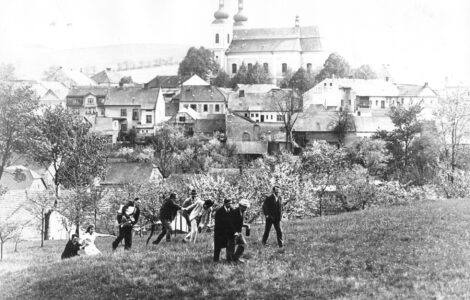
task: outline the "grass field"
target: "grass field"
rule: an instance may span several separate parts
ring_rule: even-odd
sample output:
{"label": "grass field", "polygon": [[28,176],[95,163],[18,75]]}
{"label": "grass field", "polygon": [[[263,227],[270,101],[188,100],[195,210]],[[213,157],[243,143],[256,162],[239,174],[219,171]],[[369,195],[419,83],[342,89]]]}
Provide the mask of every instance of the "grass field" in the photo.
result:
{"label": "grass field", "polygon": [[2,299],[223,299],[239,298],[246,299],[441,299],[455,299],[470,298],[470,202],[462,199],[443,202],[426,202],[405,206],[378,209],[321,218],[284,223],[286,242],[285,252],[280,252],[276,247],[274,231],[270,237],[269,246],[265,247],[260,244],[261,228],[255,228],[248,239],[249,247],[246,252],[247,263],[243,265],[217,264],[212,263],[211,234],[203,234],[201,239],[195,246],[181,243],[181,234],[176,241],[145,247],[145,238],[134,237],[134,248],[129,254],[121,250],[115,255],[110,254],[112,238],[97,239],[97,246],[105,253],[99,257],[82,257],[60,262],[60,254],[65,243],[55,241],[47,242],[44,249],[40,249],[34,244],[19,244],[19,253],[13,253],[8,247],[4,262],[0,263],[0,293]]}

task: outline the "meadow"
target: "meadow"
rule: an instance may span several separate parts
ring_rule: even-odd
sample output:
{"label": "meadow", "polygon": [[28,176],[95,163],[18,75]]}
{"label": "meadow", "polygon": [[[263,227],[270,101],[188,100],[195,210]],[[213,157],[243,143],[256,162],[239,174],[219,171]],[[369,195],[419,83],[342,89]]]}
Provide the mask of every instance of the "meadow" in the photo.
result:
{"label": "meadow", "polygon": [[124,252],[121,247],[114,256],[111,251],[111,238],[97,238],[97,245],[104,253],[98,257],[81,257],[60,261],[60,255],[65,245],[65,241],[46,241],[45,248],[39,248],[37,243],[26,242],[19,244],[19,252],[13,253],[13,244],[7,244],[4,261],[0,263],[0,299],[230,299],[234,298],[253,299],[453,299],[470,298],[470,213],[470,202],[466,200],[449,200],[445,201],[427,201],[406,205],[373,209],[357,212],[311,219],[283,222],[286,244],[282,252],[277,248],[273,231],[266,247],[261,244],[262,227],[254,227],[248,240],[249,246],[244,257],[247,263],[234,265],[222,262],[217,264],[212,262],[212,233],[203,233],[196,245],[182,244],[180,234],[170,243],[163,242],[157,246],[145,246],[146,237],[135,236],[132,252]]}

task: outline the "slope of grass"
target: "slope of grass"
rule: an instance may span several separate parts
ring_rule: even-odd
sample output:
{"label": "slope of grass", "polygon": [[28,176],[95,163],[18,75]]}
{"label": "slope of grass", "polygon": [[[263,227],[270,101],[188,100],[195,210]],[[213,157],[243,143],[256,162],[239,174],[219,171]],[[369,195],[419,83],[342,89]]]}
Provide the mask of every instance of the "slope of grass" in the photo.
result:
{"label": "slope of grass", "polygon": [[1,299],[167,299],[220,299],[233,298],[256,299],[288,299],[292,298],[321,299],[395,299],[420,298],[424,299],[457,298],[470,298],[470,241],[468,232],[470,227],[470,202],[461,200],[443,202],[427,202],[406,206],[378,209],[323,218],[284,223],[284,229],[287,243],[283,253],[276,248],[274,231],[266,248],[259,242],[263,228],[253,228],[246,253],[247,263],[243,265],[215,264],[211,261],[212,255],[211,234],[204,234],[195,246],[180,243],[181,236],[174,242],[145,247],[144,238],[134,237],[135,245],[130,254],[120,250],[115,256],[110,253],[111,238],[103,238],[98,241],[98,247],[105,253],[99,257],[82,257],[65,261],[58,259],[64,243],[48,243],[46,251],[36,252],[37,248],[20,249],[25,253],[7,253],[5,264],[19,256],[23,257],[17,264],[33,264],[26,268],[0,273]]}

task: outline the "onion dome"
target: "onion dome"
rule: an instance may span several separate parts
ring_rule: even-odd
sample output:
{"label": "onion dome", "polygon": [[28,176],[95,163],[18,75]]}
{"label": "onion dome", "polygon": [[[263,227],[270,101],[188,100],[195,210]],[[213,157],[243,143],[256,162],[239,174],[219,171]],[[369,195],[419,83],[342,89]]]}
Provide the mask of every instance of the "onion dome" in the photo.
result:
{"label": "onion dome", "polygon": [[234,15],[235,26],[236,25],[243,25],[243,22],[245,22],[249,19],[243,14],[243,0],[239,0],[238,3],[238,11],[236,15]]}
{"label": "onion dome", "polygon": [[218,20],[224,20],[229,18],[229,14],[224,10],[224,0],[220,0],[219,3],[219,8],[214,14],[215,19]]}

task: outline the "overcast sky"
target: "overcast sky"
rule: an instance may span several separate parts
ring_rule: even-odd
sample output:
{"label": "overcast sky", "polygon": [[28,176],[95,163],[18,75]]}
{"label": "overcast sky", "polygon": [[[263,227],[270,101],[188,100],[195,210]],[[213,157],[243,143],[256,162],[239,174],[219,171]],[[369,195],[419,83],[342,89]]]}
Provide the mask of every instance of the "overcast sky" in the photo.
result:
{"label": "overcast sky", "polygon": [[[245,13],[249,20],[246,27],[274,27],[293,26],[296,13],[300,16],[301,25],[317,25],[325,39],[326,50],[338,52],[354,65],[368,63],[376,65],[389,64],[391,69],[397,71],[403,79],[439,81],[448,76],[452,81],[470,83],[470,0],[354,0],[245,0]],[[218,0],[17,0],[0,0],[0,61],[19,54],[18,48],[37,46],[58,49],[132,43],[158,43],[196,45],[207,45],[210,40],[209,32],[214,13],[218,6]],[[233,16],[237,9],[237,0],[226,0],[226,9]]]}

